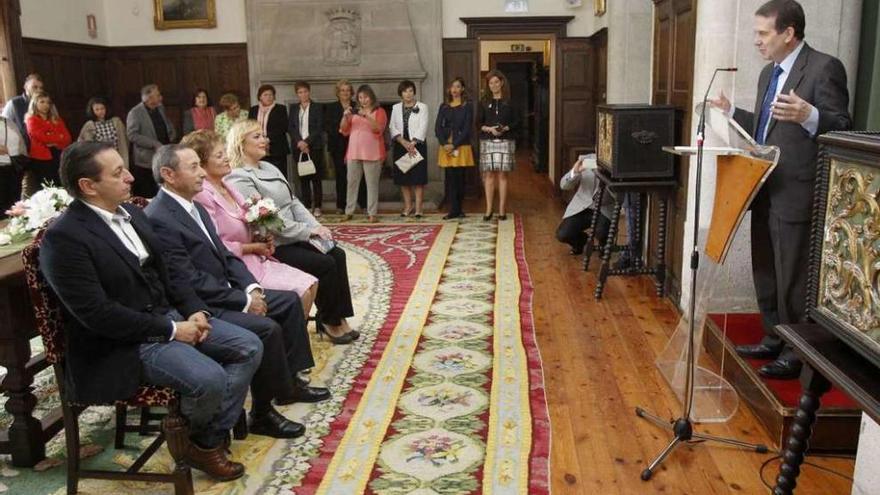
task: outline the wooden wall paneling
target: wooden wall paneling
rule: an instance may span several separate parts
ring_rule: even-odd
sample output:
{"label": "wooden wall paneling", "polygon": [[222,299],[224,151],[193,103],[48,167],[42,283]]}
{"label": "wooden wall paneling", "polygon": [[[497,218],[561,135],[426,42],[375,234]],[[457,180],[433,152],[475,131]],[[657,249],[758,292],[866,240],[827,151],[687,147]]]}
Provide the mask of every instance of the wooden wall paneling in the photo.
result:
{"label": "wooden wall paneling", "polygon": [[219,99],[220,95],[227,92],[234,92],[242,101],[242,107],[246,109],[249,105],[249,96],[248,71],[247,60],[237,56],[219,55],[211,58],[210,68],[212,71],[212,80],[215,97]]}
{"label": "wooden wall paneling", "polygon": [[35,70],[43,75],[48,89],[55,99],[59,111],[75,136],[84,120],[85,105],[92,96],[101,95],[109,98],[112,112],[124,120],[130,108],[139,103],[141,86],[153,82],[159,84],[169,118],[180,131],[182,124],[182,112],[191,105],[191,94],[196,87],[205,87],[215,102],[223,92],[233,91],[241,98],[243,108],[250,105],[246,44],[174,45],[168,46],[104,47],[25,38],[24,47],[28,56],[27,71]]}
{"label": "wooden wall paneling", "polygon": [[25,38],[22,42],[27,53],[26,72],[39,72],[43,78],[45,87],[53,99],[55,105],[72,135],[76,137],[85,119],[84,112],[87,100],[94,95],[107,95],[108,88],[105,82],[107,78],[106,58],[108,49],[101,47]]}
{"label": "wooden wall paneling", "polygon": [[[188,105],[193,104],[190,100],[195,88],[203,88],[207,90],[212,87],[209,58],[199,56],[186,56],[182,58],[183,62],[181,72],[182,83],[184,88],[191,88],[189,92],[184,96]],[[211,102],[216,105],[220,95],[209,92]]]}
{"label": "wooden wall paneling", "polygon": [[596,75],[595,79],[596,97],[597,104],[601,104],[606,103],[607,95],[607,57],[608,47],[607,43],[608,39],[607,32],[607,28],[604,28],[591,37],[596,53]]}

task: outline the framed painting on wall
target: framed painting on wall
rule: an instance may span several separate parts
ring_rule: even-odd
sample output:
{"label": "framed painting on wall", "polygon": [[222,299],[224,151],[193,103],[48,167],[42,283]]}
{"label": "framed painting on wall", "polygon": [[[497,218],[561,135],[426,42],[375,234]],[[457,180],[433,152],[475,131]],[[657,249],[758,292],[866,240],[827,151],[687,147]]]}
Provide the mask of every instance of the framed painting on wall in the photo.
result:
{"label": "framed painting on wall", "polygon": [[154,25],[157,30],[189,28],[215,28],[217,24],[216,19],[216,7],[215,0],[154,0]]}

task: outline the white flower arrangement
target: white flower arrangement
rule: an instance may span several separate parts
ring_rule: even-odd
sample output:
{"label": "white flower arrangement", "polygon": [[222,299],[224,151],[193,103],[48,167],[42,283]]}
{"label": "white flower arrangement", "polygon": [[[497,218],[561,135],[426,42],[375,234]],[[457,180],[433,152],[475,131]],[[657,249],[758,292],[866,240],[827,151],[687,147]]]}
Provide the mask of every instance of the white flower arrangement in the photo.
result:
{"label": "white flower arrangement", "polygon": [[8,224],[0,233],[0,245],[6,245],[23,241],[32,237],[41,228],[64,211],[73,199],[63,188],[54,187],[51,183],[44,184],[44,188],[34,194],[28,199],[15,203],[6,213],[10,218]]}
{"label": "white flower arrangement", "polygon": [[269,233],[279,233],[284,227],[284,223],[279,215],[279,209],[271,198],[264,198],[256,195],[245,201],[245,219],[256,235],[265,236]]}

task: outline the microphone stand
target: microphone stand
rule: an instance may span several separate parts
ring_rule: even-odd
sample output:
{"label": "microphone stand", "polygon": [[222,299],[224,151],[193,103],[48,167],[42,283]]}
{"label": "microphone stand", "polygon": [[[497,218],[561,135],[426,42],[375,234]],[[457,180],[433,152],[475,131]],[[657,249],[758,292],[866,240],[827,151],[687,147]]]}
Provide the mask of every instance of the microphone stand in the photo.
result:
{"label": "microphone stand", "polygon": [[688,308],[688,335],[685,359],[686,363],[685,394],[682,415],[673,421],[667,421],[637,406],[636,415],[664,428],[671,428],[673,437],[669,444],[656,457],[640,475],[645,482],[651,478],[655,470],[677,446],[684,442],[699,441],[712,441],[748,449],[758,453],[768,453],[768,447],[762,444],[753,444],[737,440],[705,434],[695,433],[691,416],[693,409],[695,386],[695,375],[696,291],[699,262],[699,239],[701,184],[704,149],[704,139],[706,123],[706,108],[711,87],[718,72],[734,72],[737,68],[716,68],[704,96],[697,129],[697,142],[693,226],[692,253],[690,259],[690,298]]}

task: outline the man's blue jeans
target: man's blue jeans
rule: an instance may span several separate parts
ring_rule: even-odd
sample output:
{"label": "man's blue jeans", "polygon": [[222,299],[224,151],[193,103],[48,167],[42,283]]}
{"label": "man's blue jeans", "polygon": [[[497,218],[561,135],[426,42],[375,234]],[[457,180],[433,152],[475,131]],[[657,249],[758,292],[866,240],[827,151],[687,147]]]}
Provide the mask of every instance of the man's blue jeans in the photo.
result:
{"label": "man's blue jeans", "polygon": [[[174,389],[182,394],[181,411],[189,420],[190,438],[203,448],[212,448],[220,445],[226,434],[235,424],[241,411],[253,374],[261,362],[263,350],[262,343],[256,335],[240,327],[215,318],[210,318],[212,328],[207,339],[203,342],[194,346],[178,341],[140,345],[140,350],[145,382]],[[182,320],[179,314],[173,311],[168,316],[177,321]]]}

